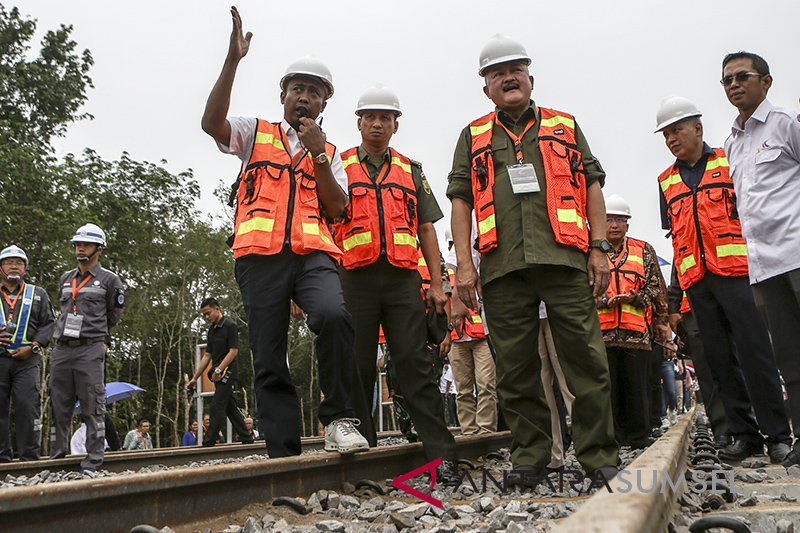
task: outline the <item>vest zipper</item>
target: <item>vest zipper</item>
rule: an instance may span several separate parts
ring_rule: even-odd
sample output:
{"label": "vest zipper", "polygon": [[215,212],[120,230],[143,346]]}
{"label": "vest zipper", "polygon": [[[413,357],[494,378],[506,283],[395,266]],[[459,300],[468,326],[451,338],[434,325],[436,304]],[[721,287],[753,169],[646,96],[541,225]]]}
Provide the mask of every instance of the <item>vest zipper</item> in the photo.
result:
{"label": "vest zipper", "polygon": [[698,210],[697,191],[698,193],[697,187],[692,187],[693,210],[693,214],[695,229],[697,236],[700,252],[700,258],[704,269],[707,270],[707,267],[705,259],[705,250],[703,242],[700,224],[699,221]]}
{"label": "vest zipper", "polygon": [[289,170],[290,186],[290,190],[289,201],[287,211],[287,219],[286,223],[284,245],[287,246],[291,246],[291,233],[296,190],[295,168],[290,166]]}

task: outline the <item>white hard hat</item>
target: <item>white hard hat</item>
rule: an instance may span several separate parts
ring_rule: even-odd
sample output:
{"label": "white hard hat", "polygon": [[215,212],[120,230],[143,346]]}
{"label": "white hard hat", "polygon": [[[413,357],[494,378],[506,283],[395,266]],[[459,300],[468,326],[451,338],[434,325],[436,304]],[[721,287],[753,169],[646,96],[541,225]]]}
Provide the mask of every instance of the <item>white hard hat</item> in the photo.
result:
{"label": "white hard hat", "polygon": [[77,230],[71,241],[74,244],[78,242],[90,243],[94,243],[102,246],[106,246],[106,237],[104,231],[97,225],[89,223],[82,226]]}
{"label": "white hard hat", "polygon": [[359,97],[357,109],[355,111],[356,115],[360,115],[362,111],[371,110],[386,110],[396,112],[397,116],[402,115],[399,100],[395,92],[379,83],[369,88]]}
{"label": "white hard hat", "polygon": [[331,97],[334,93],[333,80],[331,72],[327,65],[319,59],[313,55],[301,58],[291,63],[287,68],[284,75],[280,81],[280,88],[285,91],[285,86],[289,79],[296,75],[305,75],[319,78],[328,89],[328,94],[326,99]]}
{"label": "white hard hat", "polygon": [[2,250],[0,253],[0,261],[7,259],[14,258],[19,258],[23,260],[27,266],[28,262],[28,258],[26,254],[22,249],[15,245],[10,245]]}
{"label": "white hard hat", "polygon": [[655,134],[670,125],[690,117],[700,117],[702,114],[696,105],[688,99],[678,96],[664,98],[659,108],[656,116],[657,124]]}
{"label": "white hard hat", "polygon": [[485,70],[489,67],[498,64],[516,60],[524,60],[526,65],[531,65],[531,59],[523,45],[517,41],[501,34],[495,34],[484,46],[480,53],[479,62],[479,75],[484,76]]}
{"label": "white hard hat", "polygon": [[613,194],[605,198],[606,212],[607,215],[612,215],[625,216],[629,218],[631,217],[631,210],[630,205],[624,198],[617,194]]}

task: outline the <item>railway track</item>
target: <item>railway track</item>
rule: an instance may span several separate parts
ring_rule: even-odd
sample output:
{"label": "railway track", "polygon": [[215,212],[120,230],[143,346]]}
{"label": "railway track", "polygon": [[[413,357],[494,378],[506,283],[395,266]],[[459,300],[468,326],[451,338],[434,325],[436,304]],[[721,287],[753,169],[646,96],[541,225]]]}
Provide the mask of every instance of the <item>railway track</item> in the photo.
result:
{"label": "railway track", "polygon": [[[366,453],[347,456],[331,453],[323,453],[284,458],[219,465],[207,468],[180,468],[167,471],[73,481],[64,483],[17,487],[0,491],[0,522],[3,531],[48,532],[66,532],[126,531],[140,523],[178,525],[206,517],[210,518],[239,509],[251,503],[268,502],[279,496],[309,494],[319,489],[339,487],[345,482],[354,482],[364,479],[383,479],[394,477],[427,462],[421,444],[407,444],[373,449]],[[456,438],[460,456],[466,458],[477,457],[510,444],[510,432],[481,436],[462,436]]]}

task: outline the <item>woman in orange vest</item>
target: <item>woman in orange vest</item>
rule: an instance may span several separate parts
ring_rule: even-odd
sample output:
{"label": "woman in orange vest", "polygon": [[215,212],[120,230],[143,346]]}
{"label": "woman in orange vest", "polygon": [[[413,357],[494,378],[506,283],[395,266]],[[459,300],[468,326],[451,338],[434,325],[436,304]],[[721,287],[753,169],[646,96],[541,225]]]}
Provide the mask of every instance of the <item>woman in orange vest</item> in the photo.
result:
{"label": "woman in orange vest", "polygon": [[[441,416],[440,399],[427,350],[427,330],[424,304],[420,296],[421,278],[417,270],[419,261],[418,238],[425,261],[432,266],[440,264],[440,253],[433,223],[443,217],[420,166],[388,145],[398,126],[397,119],[401,113],[398,99],[394,92],[379,84],[361,94],[356,111],[362,144],[344,152],[343,161],[348,180],[350,202],[342,218],[334,226],[335,241],[343,252],[341,276],[345,300],[354,322],[356,367],[353,382],[353,406],[361,422],[359,429],[373,447],[378,443],[371,408],[376,369],[374,356],[380,324],[383,328],[396,372],[398,387],[406,397],[409,414],[429,459],[443,458],[439,479],[444,483],[456,482],[456,453],[454,441]],[[448,303],[440,276],[431,276],[431,285],[427,292],[427,304],[443,314]]]}
{"label": "woman in orange vest", "polygon": [[324,396],[317,413],[325,429],[325,450],[346,453],[368,450],[368,444],[355,428],[358,422],[350,405],[352,370],[353,326],[343,300],[336,264],[342,256],[328,228],[328,217],[341,216],[346,205],[346,177],[337,148],[326,140],[316,121],[334,91],[330,69],[318,59],[309,56],[290,64],[280,82],[283,119],[277,123],[255,118],[226,118],[236,69],[248,51],[252,34],[243,35],[241,17],[235,7],[231,8],[233,28],[223,69],[208,99],[202,121],[203,130],[215,139],[221,151],[237,155],[243,164],[231,198],[235,207],[234,234],[232,240],[236,279],[240,287],[248,324],[254,367],[258,413],[270,458],[301,454],[301,432],[299,404],[286,362],[288,323],[292,298],[307,314],[307,325],[317,336],[320,387]]}

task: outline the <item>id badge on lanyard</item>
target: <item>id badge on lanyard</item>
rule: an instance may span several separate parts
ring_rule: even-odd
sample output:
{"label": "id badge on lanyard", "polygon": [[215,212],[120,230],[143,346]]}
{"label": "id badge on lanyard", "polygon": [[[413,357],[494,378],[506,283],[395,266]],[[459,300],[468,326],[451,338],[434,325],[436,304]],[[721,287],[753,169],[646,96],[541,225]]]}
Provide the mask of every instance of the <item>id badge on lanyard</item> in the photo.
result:
{"label": "id badge on lanyard", "polygon": [[72,280],[71,286],[72,306],[72,311],[67,314],[63,334],[64,337],[75,338],[80,338],[81,329],[84,316],[77,313],[77,304],[76,300],[79,292],[88,282],[93,277],[91,273],[78,285],[76,285],[76,281],[77,273]]}
{"label": "id badge on lanyard", "polygon": [[507,167],[508,173],[512,188],[514,194],[521,194],[532,193],[541,191],[535,170],[532,164],[528,163],[521,163]]}

